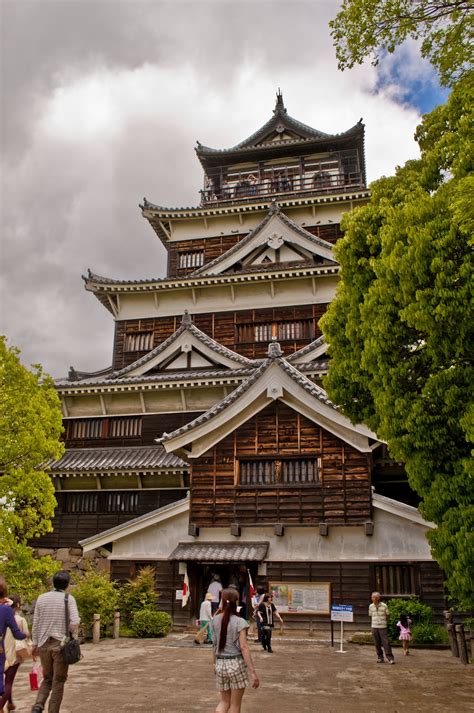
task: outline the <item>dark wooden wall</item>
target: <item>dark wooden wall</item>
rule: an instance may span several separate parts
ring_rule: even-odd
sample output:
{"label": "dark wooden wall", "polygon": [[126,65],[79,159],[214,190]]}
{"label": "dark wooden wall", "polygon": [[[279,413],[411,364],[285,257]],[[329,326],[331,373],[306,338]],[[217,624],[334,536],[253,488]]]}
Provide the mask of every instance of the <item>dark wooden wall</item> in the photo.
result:
{"label": "dark wooden wall", "polygon": [[[179,412],[177,413],[169,413],[144,415],[140,417],[142,420],[141,435],[137,436],[112,438],[112,437],[83,438],[79,439],[70,437],[72,430],[70,423],[75,420],[80,421],[89,420],[84,418],[78,419],[64,419],[64,426],[65,428],[63,436],[66,447],[70,448],[113,447],[152,445],[156,445],[155,439],[161,436],[165,431],[170,432],[182,426],[197,417],[202,412]],[[112,421],[114,417],[104,417],[101,421]]]}
{"label": "dark wooden wall", "polygon": [[71,506],[67,503],[78,494],[71,492],[55,492],[58,503],[52,523],[53,531],[45,534],[30,543],[34,547],[54,548],[77,547],[80,540],[84,539],[128,521],[153,510],[169,504],[186,496],[186,488],[176,489],[125,491],[129,493],[137,492],[139,502],[132,512],[110,512],[105,509],[104,505],[107,495],[115,491],[98,491],[98,504],[96,512],[90,512],[91,507],[87,507],[87,512],[69,512]]}
{"label": "dark wooden wall", "polygon": [[[202,526],[215,525],[267,523],[315,524],[320,522],[356,524],[362,523],[371,517],[370,463],[367,455],[359,452],[317,425],[279,402],[270,405],[192,463],[190,521]],[[313,485],[242,487],[236,484],[235,462],[238,457],[263,457],[276,455],[313,456],[321,459],[319,482]]]}
{"label": "dark wooden wall", "polygon": [[[269,341],[259,342],[239,343],[237,336],[239,325],[250,324],[258,325],[262,323],[313,319],[313,339],[322,335],[318,323],[327,308],[327,304],[310,305],[229,312],[196,314],[192,316],[194,325],[221,344],[249,358],[260,358],[266,356]],[[114,347],[113,368],[117,370],[127,366],[146,354],[146,352],[124,351],[126,333],[153,331],[153,348],[160,344],[177,330],[181,323],[182,315],[175,316],[152,319],[126,320],[116,322]],[[311,338],[286,340],[280,341],[284,353],[288,355],[309,343]]]}

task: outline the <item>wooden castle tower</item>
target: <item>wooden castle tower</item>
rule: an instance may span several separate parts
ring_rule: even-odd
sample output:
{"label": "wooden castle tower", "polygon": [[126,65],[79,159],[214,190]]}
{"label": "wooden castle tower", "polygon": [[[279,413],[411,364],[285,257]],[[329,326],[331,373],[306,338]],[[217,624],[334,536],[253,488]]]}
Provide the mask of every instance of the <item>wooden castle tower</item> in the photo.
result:
{"label": "wooden castle tower", "polygon": [[[366,622],[366,603],[374,587],[387,596],[417,594],[440,610],[443,606],[442,575],[431,557],[425,534],[432,526],[421,518],[400,468],[389,460],[385,447],[365,425],[352,425],[329,400],[321,385],[329,364],[318,323],[335,293],[339,269],[333,254],[342,214],[368,201],[365,173],[363,121],[341,134],[327,134],[291,118],[279,93],[271,119],[250,137],[230,149],[214,149],[198,144],[196,152],[205,174],[199,207],[168,208],[143,200],[142,213],[169,252],[166,278],[121,281],[89,272],[84,283],[116,320],[112,366],[92,374],[71,369],[68,378],[56,383],[63,405],[67,451],[51,468],[59,500],[53,531],[35,544],[75,563],[85,556],[101,558],[116,579],[127,579],[148,563],[156,566],[160,603],[180,625],[192,621],[211,575],[219,572],[224,584],[237,580],[244,600],[248,575],[273,587],[295,626],[306,626],[315,619],[327,620],[329,602],[353,604],[358,625]],[[182,609],[179,595],[185,570],[191,581],[192,603]]]}

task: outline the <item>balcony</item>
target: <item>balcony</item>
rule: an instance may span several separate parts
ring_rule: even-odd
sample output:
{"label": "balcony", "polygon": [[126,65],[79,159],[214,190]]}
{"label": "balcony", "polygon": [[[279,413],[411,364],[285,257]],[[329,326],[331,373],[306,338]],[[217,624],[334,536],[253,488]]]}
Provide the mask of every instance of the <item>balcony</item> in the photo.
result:
{"label": "balcony", "polygon": [[293,175],[283,172],[279,172],[259,178],[256,174],[242,173],[230,180],[220,180],[220,176],[207,177],[205,188],[200,191],[201,197],[201,205],[230,204],[246,202],[250,202],[256,199],[288,199],[290,193],[300,196],[309,196],[357,190],[365,188],[363,177],[360,171],[346,172],[321,170],[300,175]]}

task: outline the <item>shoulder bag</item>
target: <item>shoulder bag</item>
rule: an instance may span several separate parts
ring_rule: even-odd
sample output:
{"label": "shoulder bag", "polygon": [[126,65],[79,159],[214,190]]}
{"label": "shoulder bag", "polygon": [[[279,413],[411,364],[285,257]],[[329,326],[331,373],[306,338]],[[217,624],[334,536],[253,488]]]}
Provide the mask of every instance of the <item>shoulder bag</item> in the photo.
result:
{"label": "shoulder bag", "polygon": [[66,592],[65,597],[65,614],[66,636],[66,640],[64,644],[61,648],[61,655],[64,662],[69,665],[76,663],[82,658],[79,642],[78,640],[71,637],[69,622],[68,595]]}

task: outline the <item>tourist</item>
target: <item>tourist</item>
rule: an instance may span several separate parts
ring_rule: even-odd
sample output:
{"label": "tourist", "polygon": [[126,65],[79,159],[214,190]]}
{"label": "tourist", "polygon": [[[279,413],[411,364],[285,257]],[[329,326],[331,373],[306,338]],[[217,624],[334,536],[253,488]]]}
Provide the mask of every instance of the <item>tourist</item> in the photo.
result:
{"label": "tourist", "polygon": [[[15,710],[16,707],[13,702],[12,691],[14,680],[19,667],[22,662],[31,656],[31,645],[26,641],[16,641],[11,631],[7,630],[4,640],[5,662],[5,670],[4,693],[0,697],[0,713],[3,713],[3,708],[7,703],[7,711]],[[28,625],[26,621],[20,614],[20,598],[14,594],[11,598],[12,603],[11,607],[14,617],[19,629],[28,637],[29,635]]]}
{"label": "tourist", "polygon": [[253,618],[256,622],[257,632],[257,641],[261,643],[261,629],[262,623],[258,614],[258,608],[263,599],[266,592],[266,588],[261,584],[256,586],[256,592],[252,598],[251,601],[253,613]]}
{"label": "tourist", "polygon": [[272,633],[274,626],[274,619],[276,616],[283,625],[283,621],[274,604],[272,594],[264,594],[263,598],[257,609],[257,615],[261,623],[261,641],[263,649],[272,654],[273,650],[271,645]]}
{"label": "tourist", "polygon": [[62,701],[65,683],[67,679],[69,665],[64,662],[61,653],[62,643],[71,635],[76,639],[78,635],[79,616],[75,599],[72,595],[68,595],[69,622],[68,628],[65,622],[65,594],[70,582],[70,575],[64,571],[57,571],[53,577],[54,590],[40,595],[35,606],[32,631],[33,649],[33,656],[39,655],[43,671],[43,681],[40,687],[32,713],[41,713],[50,694],[48,713],[58,713]]}
{"label": "tourist", "polygon": [[372,634],[377,654],[377,663],[384,663],[384,651],[389,664],[394,664],[394,659],[388,636],[387,623],[389,612],[388,606],[383,602],[381,602],[381,596],[379,592],[373,592],[371,596],[372,602],[369,606],[368,614],[371,619]]}
{"label": "tourist", "polygon": [[250,174],[248,177],[249,187],[250,185],[249,191],[250,195],[256,195],[257,191],[257,179],[254,174]]}
{"label": "tourist", "polygon": [[210,625],[212,618],[212,610],[211,603],[213,599],[213,594],[207,593],[200,606],[199,623],[200,629],[195,638],[195,643],[202,643],[205,639],[205,643],[212,643],[212,634]]}
{"label": "tourist", "polygon": [[399,636],[399,640],[402,641],[402,644],[404,655],[409,655],[409,650],[410,642],[412,635],[410,627],[412,622],[405,613],[401,613],[400,618],[396,625],[400,632]]}
{"label": "tourist", "polygon": [[[4,578],[0,576],[0,642],[2,642],[8,628],[11,631],[15,639],[22,640],[26,638],[26,634],[20,629],[15,619],[14,613],[11,607],[12,600],[8,599],[8,590],[6,582]],[[4,674],[5,656],[4,647],[0,645],[0,694],[3,700],[4,688]]]}
{"label": "tourist", "polygon": [[233,589],[228,588],[222,591],[221,609],[212,621],[212,629],[214,660],[217,689],[220,693],[220,701],[214,713],[240,713],[242,699],[246,688],[249,684],[249,673],[253,688],[258,688],[259,684],[248,645],[247,636],[248,623],[242,618],[237,615],[238,592]]}
{"label": "tourist", "polygon": [[221,582],[220,576],[217,574],[213,574],[211,582],[208,587],[207,592],[212,595],[211,606],[212,614],[216,614],[215,613],[219,607],[219,605],[221,594],[223,588]]}

